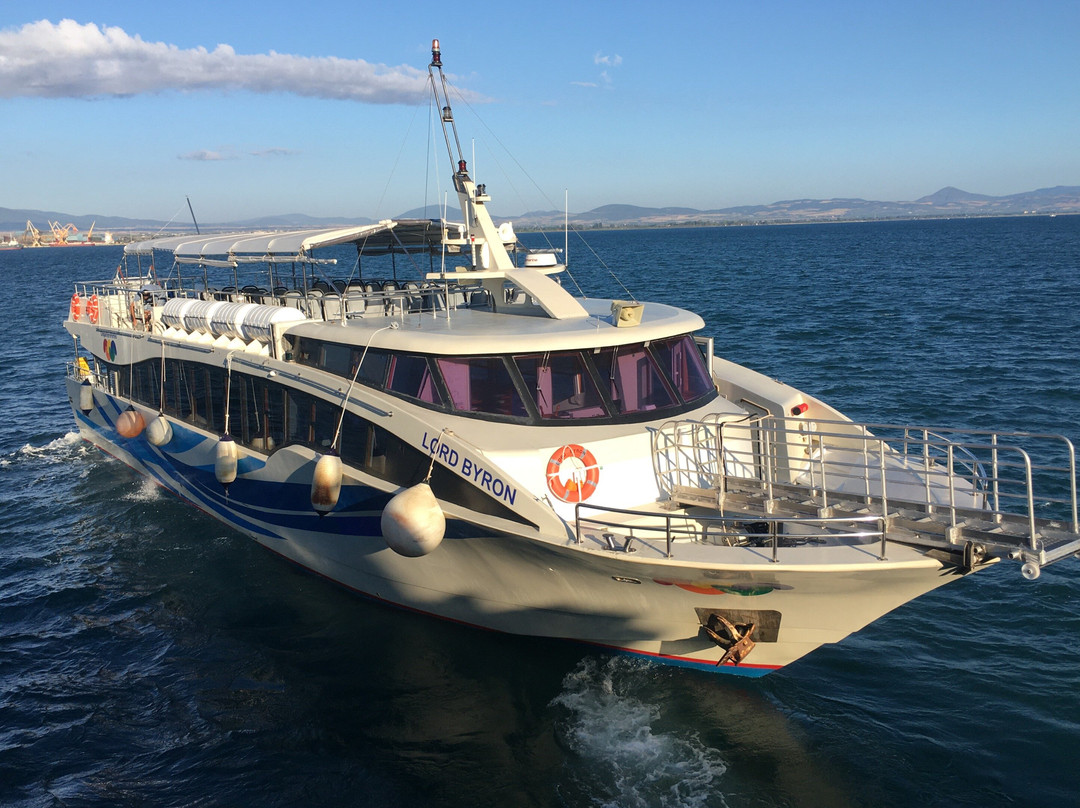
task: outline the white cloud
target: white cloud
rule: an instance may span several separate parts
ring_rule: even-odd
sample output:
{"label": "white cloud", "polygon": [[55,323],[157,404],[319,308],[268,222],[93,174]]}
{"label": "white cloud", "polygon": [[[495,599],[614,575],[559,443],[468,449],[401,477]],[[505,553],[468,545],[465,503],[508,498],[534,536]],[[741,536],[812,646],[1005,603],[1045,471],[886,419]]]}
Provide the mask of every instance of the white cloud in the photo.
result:
{"label": "white cloud", "polygon": [[65,19],[58,23],[44,20],[0,31],[0,97],[81,97],[126,96],[175,90],[206,90],[235,89],[261,93],[284,92],[309,97],[341,99],[380,104],[413,103],[426,91],[427,72],[407,66],[394,67],[335,57],[307,57],[275,53],[238,55],[230,45],[220,44],[210,51],[203,47],[184,49],[162,42],[148,42],[119,28]]}
{"label": "white cloud", "polygon": [[281,147],[272,147],[252,151],[248,153],[255,157],[289,157],[300,153],[299,151],[292,149]]}
{"label": "white cloud", "polygon": [[211,162],[237,159],[236,155],[230,152],[226,152],[206,150],[195,151],[179,155],[179,159],[186,160]]}
{"label": "white cloud", "polygon": [[622,61],[622,57],[618,55],[611,56],[603,55],[598,51],[594,56],[594,64],[598,65],[615,66],[621,65]]}

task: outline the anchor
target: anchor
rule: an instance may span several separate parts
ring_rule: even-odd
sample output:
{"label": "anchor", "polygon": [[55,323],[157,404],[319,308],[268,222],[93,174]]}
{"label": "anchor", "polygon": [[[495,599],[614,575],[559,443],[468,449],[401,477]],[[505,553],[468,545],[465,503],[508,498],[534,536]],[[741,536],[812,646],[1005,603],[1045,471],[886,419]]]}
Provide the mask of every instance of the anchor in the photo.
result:
{"label": "anchor", "polygon": [[[750,638],[756,627],[755,623],[750,622],[742,632],[732,623],[721,615],[713,613],[703,627],[710,638],[719,646],[725,649],[725,653],[717,663],[718,667],[730,661],[737,665],[750,654],[757,644]],[[721,628],[727,633],[728,637],[723,636],[718,632]]]}

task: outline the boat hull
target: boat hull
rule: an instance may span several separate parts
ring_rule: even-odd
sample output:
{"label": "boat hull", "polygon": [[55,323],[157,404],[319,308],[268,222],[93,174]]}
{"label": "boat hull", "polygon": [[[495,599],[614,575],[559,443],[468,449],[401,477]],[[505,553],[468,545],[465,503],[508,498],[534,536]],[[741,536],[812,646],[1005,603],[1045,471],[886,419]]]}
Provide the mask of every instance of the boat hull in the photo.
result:
{"label": "boat hull", "polygon": [[[117,420],[129,404],[96,387],[91,409],[80,410],[80,379],[68,378],[68,392],[82,437],[213,517],[251,537],[281,557],[369,598],[464,624],[507,633],[574,640],[677,664],[757,677],[788,664],[826,643],[836,642],[907,601],[961,576],[955,567],[896,546],[901,559],[850,566],[774,564],[762,552],[760,563],[704,564],[668,558],[594,548],[565,536],[541,536],[495,530],[462,518],[448,518],[446,535],[438,549],[420,558],[405,558],[388,548],[379,525],[382,509],[399,488],[347,472],[338,506],[322,517],[310,505],[309,492],[316,456],[310,448],[286,446],[268,456],[247,452],[238,460],[238,478],[225,489],[213,472],[218,437],[174,420],[170,442],[154,447],[143,433],[127,439],[117,432]],[[701,625],[714,613],[743,624],[755,623],[757,645],[744,661],[716,666],[725,652],[705,632]],[[156,414],[147,410],[143,419],[149,423]]]}

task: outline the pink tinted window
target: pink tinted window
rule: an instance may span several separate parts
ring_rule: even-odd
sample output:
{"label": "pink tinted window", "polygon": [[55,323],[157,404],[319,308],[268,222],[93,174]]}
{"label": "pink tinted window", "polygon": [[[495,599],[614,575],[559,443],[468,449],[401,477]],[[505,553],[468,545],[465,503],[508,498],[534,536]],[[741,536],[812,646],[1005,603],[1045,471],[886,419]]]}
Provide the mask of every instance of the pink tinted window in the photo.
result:
{"label": "pink tinted window", "polygon": [[642,344],[603,349],[592,357],[602,378],[607,380],[610,395],[620,414],[640,412],[676,404],[657,367]]}
{"label": "pink tinted window", "polygon": [[573,419],[603,417],[607,415],[601,396],[585,366],[583,358],[579,352],[561,352],[514,357],[527,388],[533,396],[542,418]]}
{"label": "pink tinted window", "polygon": [[714,387],[703,357],[697,345],[689,335],[653,342],[650,347],[668,378],[683,401],[689,402],[712,392]]}
{"label": "pink tinted window", "polygon": [[387,382],[387,388],[395,392],[427,403],[436,404],[442,403],[436,387],[435,388],[426,357],[405,355],[394,355],[391,360]]}
{"label": "pink tinted window", "polygon": [[439,358],[437,362],[455,409],[468,412],[478,412],[520,417],[528,413],[514,385],[506,365],[501,357],[473,357],[469,358]]}

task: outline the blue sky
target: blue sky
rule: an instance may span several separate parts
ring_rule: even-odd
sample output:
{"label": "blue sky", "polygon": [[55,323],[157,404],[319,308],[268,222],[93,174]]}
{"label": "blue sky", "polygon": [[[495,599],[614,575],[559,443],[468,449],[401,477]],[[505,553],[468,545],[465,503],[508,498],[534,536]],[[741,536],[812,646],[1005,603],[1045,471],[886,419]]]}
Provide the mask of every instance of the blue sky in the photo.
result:
{"label": "blue sky", "polygon": [[441,39],[444,65],[461,97],[453,104],[465,148],[499,215],[563,206],[566,191],[572,212],[612,203],[709,209],[801,198],[855,197],[910,201],[949,184],[975,193],[1002,195],[1056,185],[1080,185],[1080,2],[1056,2],[695,2],[395,3],[335,2],[97,2],[6,3],[0,21],[0,207],[169,219],[190,199],[205,222],[296,212],[319,216],[386,217],[441,198],[449,173],[442,148],[437,169],[429,163],[430,121],[424,86],[432,36]]}

